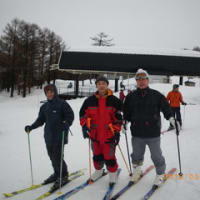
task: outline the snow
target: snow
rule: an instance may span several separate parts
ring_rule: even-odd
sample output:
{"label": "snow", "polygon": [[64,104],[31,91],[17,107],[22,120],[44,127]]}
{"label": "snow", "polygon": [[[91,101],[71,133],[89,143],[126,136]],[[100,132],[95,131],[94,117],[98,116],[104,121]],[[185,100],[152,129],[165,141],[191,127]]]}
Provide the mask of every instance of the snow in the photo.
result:
{"label": "snow", "polygon": [[[28,146],[28,138],[24,130],[24,126],[32,123],[36,118],[41,105],[40,101],[45,100],[44,91],[35,89],[32,94],[24,98],[19,97],[9,98],[8,93],[0,92],[0,108],[1,112],[0,119],[0,156],[1,160],[0,169],[1,174],[0,179],[0,199],[4,199],[2,193],[7,192],[11,192],[26,187],[31,186],[31,175]],[[200,200],[200,173],[199,169],[200,163],[199,148],[200,140],[200,136],[199,132],[200,128],[199,118],[200,108],[200,88],[199,79],[196,78],[196,87],[191,87],[181,86],[180,89],[183,95],[185,102],[190,103],[194,103],[197,105],[189,105],[181,107],[183,122],[183,128],[179,137],[182,167],[183,176],[183,180],[178,180],[174,177],[168,180],[165,185],[152,196],[151,200],[156,200],[160,199],[165,200]],[[69,135],[69,144],[65,146],[65,159],[71,172],[81,168],[87,168],[85,175],[75,180],[71,183],[63,188],[62,192],[68,191],[86,180],[89,175],[88,152],[88,140],[82,138],[81,128],[79,124],[79,110],[85,98],[67,101],[72,107],[75,113],[75,120],[71,128],[73,136]],[[32,131],[30,135],[31,147],[31,154],[33,169],[34,185],[41,182],[52,173],[52,168],[47,154],[43,137],[43,127]],[[172,131],[162,135],[162,144],[163,154],[165,157],[168,170],[176,166],[178,174],[179,170],[177,148],[176,134]],[[71,197],[72,200],[87,199],[89,200],[102,199],[106,190],[108,183],[108,176],[98,182],[88,187]],[[140,199],[150,188],[155,176],[155,169],[147,175],[141,181],[119,199],[136,199]],[[127,184],[129,178],[127,170],[119,150],[117,147],[117,157],[119,165],[122,169],[115,192]],[[16,200],[32,200],[48,190],[49,186],[44,187],[10,198]],[[165,95],[171,90],[173,84],[166,84],[156,83],[149,86],[158,90]],[[148,148],[146,150],[143,169],[152,164]],[[122,133],[120,144],[122,150],[127,160],[125,141],[125,137]],[[124,84],[135,84],[134,79],[124,80]],[[162,118],[163,130],[168,127],[168,122]],[[132,152],[130,131],[128,131],[128,138],[130,150]],[[56,193],[45,199],[51,200],[59,195]],[[177,83],[178,79],[174,77],[172,82]],[[114,84],[111,80],[111,86]]]}
{"label": "snow", "polygon": [[152,55],[159,55],[176,56],[195,57],[200,57],[200,53],[196,51],[194,51],[190,49],[178,49],[160,48],[148,48],[136,47],[132,48],[124,47],[118,47],[112,46],[108,48],[109,47],[101,46],[91,46],[93,47],[81,48],[70,48],[69,51],[72,52],[89,52],[100,53],[98,52],[105,53],[113,53],[136,54],[140,54],[145,55],[143,54]]}

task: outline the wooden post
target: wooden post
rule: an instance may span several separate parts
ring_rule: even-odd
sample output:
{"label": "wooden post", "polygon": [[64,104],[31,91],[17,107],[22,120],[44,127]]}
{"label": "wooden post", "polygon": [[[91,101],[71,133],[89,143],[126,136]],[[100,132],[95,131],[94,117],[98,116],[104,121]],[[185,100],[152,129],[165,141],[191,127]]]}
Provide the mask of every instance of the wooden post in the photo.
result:
{"label": "wooden post", "polygon": [[115,78],[115,92],[118,92],[118,84],[119,78]]}
{"label": "wooden post", "polygon": [[183,85],[183,76],[180,76],[179,83],[179,85]]}

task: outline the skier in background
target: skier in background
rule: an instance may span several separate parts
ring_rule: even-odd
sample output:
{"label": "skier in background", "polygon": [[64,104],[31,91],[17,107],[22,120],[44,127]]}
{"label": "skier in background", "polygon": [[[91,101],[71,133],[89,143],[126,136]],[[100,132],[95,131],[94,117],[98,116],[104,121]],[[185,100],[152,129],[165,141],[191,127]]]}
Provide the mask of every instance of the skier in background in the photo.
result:
{"label": "skier in background", "polygon": [[[167,97],[166,97],[168,102],[170,103],[171,109],[172,109],[174,118],[176,118],[176,119],[179,123],[180,127],[182,127],[182,120],[180,110],[180,104],[185,105],[186,105],[188,104],[184,102],[183,99],[181,92],[179,90],[179,86],[178,84],[174,84],[173,86],[173,90],[168,93]],[[168,129],[169,130],[173,130],[174,128],[172,124],[170,122],[170,125]]]}
{"label": "skier in background", "polygon": [[119,95],[119,97],[122,102],[123,103],[125,99],[126,95],[125,97],[124,90],[121,89]]}
{"label": "skier in background", "polygon": [[35,122],[31,125],[25,126],[25,131],[29,134],[32,130],[37,128],[45,124],[44,131],[44,135],[47,151],[53,167],[54,173],[45,180],[43,184],[49,184],[47,183],[55,182],[53,186],[55,188],[59,188],[60,180],[60,169],[61,159],[63,160],[62,166],[62,176],[61,185],[65,185],[68,181],[68,171],[67,166],[63,158],[61,158],[62,141],[62,134],[64,131],[64,144],[67,144],[68,140],[68,131],[70,126],[71,126],[74,119],[74,114],[72,109],[67,102],[62,100],[58,97],[56,85],[50,84],[44,87],[44,92],[47,98],[47,102],[43,104],[40,108],[39,114]]}
{"label": "skier in background", "polygon": [[90,178],[94,181],[100,177],[103,173],[104,162],[109,172],[109,180],[110,186],[116,182],[118,165],[115,154],[116,146],[119,142],[120,138],[120,133],[122,121],[122,117],[121,113],[122,103],[118,98],[114,96],[112,92],[108,87],[109,82],[104,76],[99,76],[96,81],[97,92],[93,95],[87,98],[84,102],[80,110],[80,123],[82,127],[83,137],[86,138],[90,138],[92,147],[93,155],[93,162],[95,171]]}

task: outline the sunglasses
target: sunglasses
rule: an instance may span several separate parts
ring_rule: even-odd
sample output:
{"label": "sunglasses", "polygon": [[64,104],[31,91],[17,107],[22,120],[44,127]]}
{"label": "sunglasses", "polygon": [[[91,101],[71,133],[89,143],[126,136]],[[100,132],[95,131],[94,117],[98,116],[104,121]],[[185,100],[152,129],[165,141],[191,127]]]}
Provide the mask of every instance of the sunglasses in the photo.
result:
{"label": "sunglasses", "polygon": [[149,78],[146,76],[139,76],[134,79],[139,80],[144,80]]}

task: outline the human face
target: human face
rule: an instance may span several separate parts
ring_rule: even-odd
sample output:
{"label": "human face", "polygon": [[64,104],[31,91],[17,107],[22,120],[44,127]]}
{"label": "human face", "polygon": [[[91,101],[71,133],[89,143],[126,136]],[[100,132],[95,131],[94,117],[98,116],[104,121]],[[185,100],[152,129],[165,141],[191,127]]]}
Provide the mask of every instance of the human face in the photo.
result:
{"label": "human face", "polygon": [[177,92],[179,91],[179,88],[175,88],[174,91]]}
{"label": "human face", "polygon": [[52,100],[53,99],[55,94],[53,90],[47,90],[46,95],[48,100]]}
{"label": "human face", "polygon": [[138,88],[143,89],[147,88],[149,84],[149,80],[146,76],[146,74],[137,74],[136,79],[137,84]]}
{"label": "human face", "polygon": [[98,81],[96,85],[96,87],[98,91],[100,96],[103,96],[107,94],[108,86],[108,84],[104,81]]}

